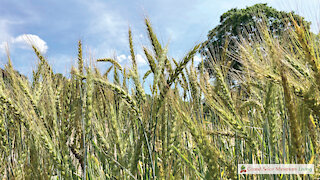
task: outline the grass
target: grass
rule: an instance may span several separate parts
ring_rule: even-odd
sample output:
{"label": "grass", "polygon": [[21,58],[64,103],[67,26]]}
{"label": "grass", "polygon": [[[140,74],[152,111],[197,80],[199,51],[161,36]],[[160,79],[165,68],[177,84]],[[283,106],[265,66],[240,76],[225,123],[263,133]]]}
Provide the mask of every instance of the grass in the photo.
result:
{"label": "grass", "polygon": [[[9,56],[7,65],[0,75],[0,158],[0,179],[220,179],[264,179],[268,178],[285,179],[314,179],[320,177],[319,136],[320,101],[319,97],[320,85],[320,53],[319,38],[296,23],[294,28],[283,33],[280,37],[269,33],[264,26],[260,27],[257,37],[250,40],[242,39],[237,42],[239,52],[224,52],[219,55],[203,54],[211,59],[210,68],[214,70],[214,78],[209,77],[208,71],[201,66],[195,68],[193,58],[199,49],[200,45],[193,47],[180,62],[167,55],[167,47],[160,44],[152,28],[150,21],[145,19],[146,26],[152,48],[143,47],[150,68],[144,76],[143,81],[152,73],[151,95],[146,94],[139,76],[131,30],[128,30],[129,48],[132,59],[132,68],[124,68],[113,58],[97,59],[99,63],[111,63],[110,68],[102,75],[96,67],[84,64],[87,60],[83,58],[81,40],[78,46],[78,66],[71,69],[71,77],[67,78],[53,72],[47,61],[35,47],[33,48],[39,60],[31,81],[15,72]],[[315,175],[237,175],[237,164],[298,164],[309,163],[315,165]],[[241,71],[230,70],[230,57],[243,65]],[[114,75],[112,79],[107,77],[111,70]],[[236,80],[236,84],[230,84],[230,78]]]}

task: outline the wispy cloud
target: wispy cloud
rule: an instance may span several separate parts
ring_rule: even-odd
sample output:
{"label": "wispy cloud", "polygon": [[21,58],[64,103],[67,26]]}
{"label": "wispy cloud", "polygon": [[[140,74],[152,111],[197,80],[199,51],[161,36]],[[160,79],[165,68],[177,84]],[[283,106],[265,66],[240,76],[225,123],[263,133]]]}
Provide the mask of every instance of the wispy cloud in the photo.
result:
{"label": "wispy cloud", "polygon": [[137,54],[136,59],[137,57],[137,63],[144,66],[145,65],[147,65],[147,62],[145,58],[142,58],[144,57],[140,54]]}
{"label": "wispy cloud", "polygon": [[64,73],[62,74],[68,75],[72,66],[76,66],[76,58],[68,55],[62,54],[54,54],[54,55],[49,57],[50,59],[50,65],[54,68],[55,72],[60,73]]}
{"label": "wispy cloud", "polygon": [[9,25],[12,23],[9,20],[5,19],[0,19],[0,41],[7,41],[10,37],[11,36],[10,34]]}
{"label": "wispy cloud", "polygon": [[128,59],[126,55],[122,54],[118,56],[117,57],[118,61],[121,63]]}
{"label": "wispy cloud", "polygon": [[7,42],[11,41],[12,38],[11,33],[9,28],[11,24],[15,23],[11,21],[11,20],[3,18],[1,18],[0,21],[0,55],[4,55],[5,53],[5,49],[8,43]]}
{"label": "wispy cloud", "polygon": [[[130,64],[132,60],[132,59],[131,55],[126,56],[125,54],[120,54],[122,55],[117,56],[117,59],[121,64],[126,65]],[[143,56],[144,55],[138,54],[135,55],[135,56],[137,64],[139,65],[137,66],[143,66],[147,65],[147,61],[146,60]]]}
{"label": "wispy cloud", "polygon": [[92,37],[100,37],[94,41],[99,43],[97,48],[103,50],[114,48],[118,48],[116,49],[122,48],[127,45],[127,39],[128,23],[119,12],[115,11],[109,3],[97,0],[94,0],[89,2],[85,1],[84,3],[87,7],[88,12],[87,13],[90,18],[88,24],[86,31],[88,36]]}

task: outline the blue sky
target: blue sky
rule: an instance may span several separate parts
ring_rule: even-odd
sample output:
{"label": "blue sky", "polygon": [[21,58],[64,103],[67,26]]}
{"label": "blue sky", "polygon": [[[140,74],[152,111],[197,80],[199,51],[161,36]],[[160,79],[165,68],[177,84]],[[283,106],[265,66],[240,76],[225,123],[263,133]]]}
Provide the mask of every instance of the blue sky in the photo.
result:
{"label": "blue sky", "polygon": [[250,0],[148,0],[42,0],[0,0],[0,68],[7,62],[4,46],[8,44],[13,63],[16,69],[27,76],[31,74],[36,64],[36,58],[27,41],[35,43],[51,64],[55,72],[66,74],[70,69],[71,65],[76,64],[77,52],[77,40],[82,39],[87,58],[94,59],[108,57],[115,57],[124,66],[130,66],[127,33],[129,25],[132,28],[140,72],[144,72],[148,68],[140,46],[149,46],[144,25],[144,17],[149,17],[160,40],[163,44],[169,44],[169,54],[179,60],[194,45],[206,39],[208,31],[218,25],[220,15],[231,8],[241,8],[262,2],[266,2],[276,9],[290,11],[294,10],[313,22],[312,30],[318,31],[317,20],[308,17],[320,17],[318,11],[320,4],[315,0],[306,0],[302,1],[294,0],[272,0],[266,1]]}

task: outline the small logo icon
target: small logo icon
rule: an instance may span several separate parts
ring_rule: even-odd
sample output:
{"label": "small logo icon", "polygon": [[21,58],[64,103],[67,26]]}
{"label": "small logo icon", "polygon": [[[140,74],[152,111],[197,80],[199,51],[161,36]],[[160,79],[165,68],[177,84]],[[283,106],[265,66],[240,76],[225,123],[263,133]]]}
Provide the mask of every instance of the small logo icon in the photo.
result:
{"label": "small logo icon", "polygon": [[241,167],[240,173],[244,173],[247,172],[245,166],[243,164]]}

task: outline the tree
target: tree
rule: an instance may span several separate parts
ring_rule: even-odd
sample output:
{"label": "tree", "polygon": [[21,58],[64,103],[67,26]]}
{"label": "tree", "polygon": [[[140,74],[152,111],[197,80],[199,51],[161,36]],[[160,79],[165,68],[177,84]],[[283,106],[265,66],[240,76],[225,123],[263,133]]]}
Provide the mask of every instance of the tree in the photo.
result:
{"label": "tree", "polygon": [[[267,6],[267,4],[257,4],[252,6],[241,9],[234,8],[226,12],[220,16],[220,24],[213,29],[208,33],[208,39],[204,42],[200,51],[205,57],[204,63],[204,67],[212,74],[212,70],[209,69],[211,60],[206,53],[216,54],[213,51],[217,48],[220,53],[227,51],[232,52],[237,51],[237,48],[235,44],[240,38],[241,36],[245,38],[249,38],[253,35],[258,32],[258,23],[264,22],[267,27],[269,31],[276,35],[281,35],[282,32],[287,30],[287,27],[293,27],[292,19],[300,24],[304,25],[309,31],[311,22],[304,21],[304,18],[292,12],[279,11],[271,7]],[[238,62],[233,62],[232,60],[231,65],[232,68],[239,69],[240,65]],[[222,54],[217,54],[218,56]]]}

